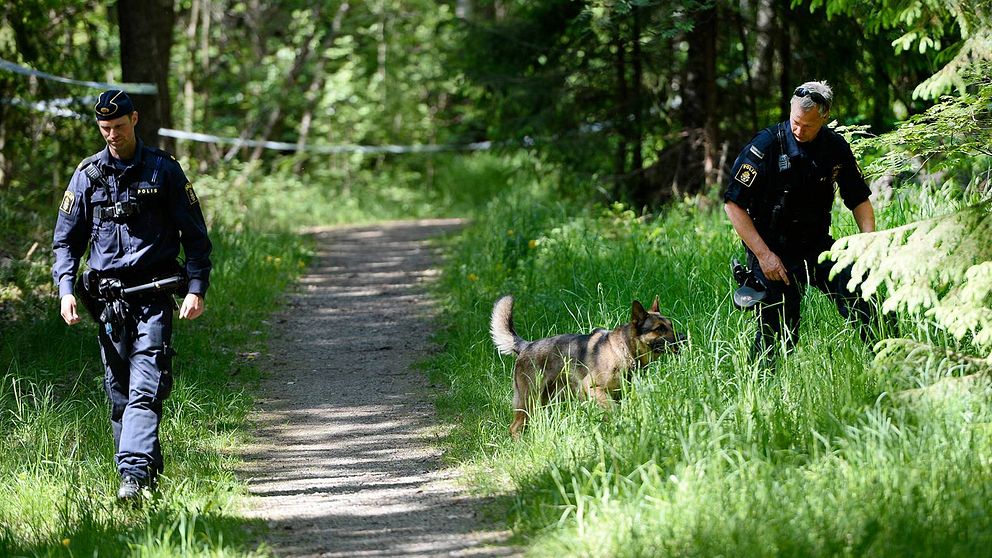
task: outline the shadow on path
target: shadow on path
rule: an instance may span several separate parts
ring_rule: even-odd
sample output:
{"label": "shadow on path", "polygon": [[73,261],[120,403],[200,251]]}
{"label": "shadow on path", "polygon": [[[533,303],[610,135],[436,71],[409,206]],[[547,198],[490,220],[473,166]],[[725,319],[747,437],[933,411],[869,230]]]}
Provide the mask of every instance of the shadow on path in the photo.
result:
{"label": "shadow on path", "polygon": [[281,556],[510,556],[518,551],[503,542],[509,534],[482,524],[476,516],[480,503],[459,492],[455,471],[444,468],[435,440],[440,435],[425,376],[410,366],[431,350],[428,330],[433,309],[423,287],[436,273],[437,255],[429,239],[459,229],[461,221],[452,220],[387,223],[365,227],[332,228],[315,231],[319,246],[317,260],[278,319],[271,349],[269,372],[251,420],[258,438],[243,454],[252,500],[249,515],[266,520],[270,528],[267,541]]}

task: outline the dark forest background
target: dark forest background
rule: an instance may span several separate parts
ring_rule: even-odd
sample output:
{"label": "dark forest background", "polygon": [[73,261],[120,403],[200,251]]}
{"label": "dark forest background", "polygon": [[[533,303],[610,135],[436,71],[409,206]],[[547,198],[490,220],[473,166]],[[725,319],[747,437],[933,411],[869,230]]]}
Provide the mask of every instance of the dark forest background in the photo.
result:
{"label": "dark forest background", "polygon": [[[207,199],[237,200],[232,207],[251,214],[253,202],[291,191],[325,199],[397,187],[426,192],[434,188],[443,158],[427,153],[391,153],[382,146],[444,146],[448,150],[484,141],[496,153],[528,152],[547,176],[544,186],[562,197],[597,202],[619,201],[649,211],[686,196],[715,201],[739,147],[759,129],[784,118],[791,89],[805,80],[825,80],[835,87],[834,120],[863,134],[880,134],[932,106],[942,94],[957,95],[981,87],[980,63],[991,59],[988,0],[949,2],[930,0],[542,0],[426,0],[314,1],[163,0],[131,2],[16,0],[0,6],[0,58],[23,67],[80,80],[156,84],[156,95],[136,95],[144,140],[175,152]],[[20,261],[46,257],[54,210],[77,161],[103,147],[88,112],[98,89],[0,70],[0,223],[6,232],[0,245],[8,281]],[[227,142],[194,142],[156,133],[159,128],[220,136]],[[284,142],[297,150],[275,150],[232,144],[231,139]]]}

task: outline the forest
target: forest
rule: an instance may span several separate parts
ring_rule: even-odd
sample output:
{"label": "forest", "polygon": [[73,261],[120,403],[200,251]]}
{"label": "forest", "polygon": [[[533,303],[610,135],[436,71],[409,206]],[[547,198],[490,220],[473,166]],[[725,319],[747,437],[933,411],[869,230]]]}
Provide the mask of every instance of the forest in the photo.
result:
{"label": "forest", "polygon": [[[431,295],[439,304],[433,351],[418,364],[434,386],[445,461],[463,474],[466,491],[486,501],[484,513],[527,556],[978,556],[992,548],[992,397],[992,0],[155,0],[144,2],[13,0],[0,5],[0,363],[0,556],[270,556],[265,524],[240,514],[248,492],[235,470],[264,367],[254,360],[278,323],[268,320],[317,256],[308,227],[461,217],[465,228],[437,243],[446,256]],[[173,469],[155,505],[120,514],[106,494],[114,475],[96,323],[67,328],[60,317],[51,246],[59,205],[79,161],[105,148],[91,112],[101,90],[128,90],[141,117],[137,132],[144,142],[172,152],[197,190],[216,255],[207,314],[174,333],[184,355],[162,426]],[[862,234],[838,195],[833,208],[831,257],[846,266],[888,319],[882,340],[866,346],[819,292],[805,294],[801,343],[771,376],[748,362],[754,317],[733,307],[730,262],[745,253],[723,207],[737,153],[763,128],[788,120],[793,90],[807,81],[826,81],[834,91],[828,126],[846,139],[871,190],[878,231]],[[569,401],[537,410],[522,440],[508,438],[513,358],[499,356],[488,338],[492,303],[513,292],[518,326],[526,338],[616,326],[630,319],[630,302],[660,296],[662,309],[689,338],[689,348],[651,365],[623,386],[623,403],[606,418],[589,402]]]}

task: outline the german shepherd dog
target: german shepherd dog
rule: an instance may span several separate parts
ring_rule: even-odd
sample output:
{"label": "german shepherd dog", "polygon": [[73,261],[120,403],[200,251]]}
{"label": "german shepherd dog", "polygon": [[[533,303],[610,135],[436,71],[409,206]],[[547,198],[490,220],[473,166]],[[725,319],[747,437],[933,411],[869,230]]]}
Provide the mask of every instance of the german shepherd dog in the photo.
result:
{"label": "german shepherd dog", "polygon": [[491,333],[494,343],[501,354],[518,356],[514,367],[513,421],[510,426],[510,434],[515,440],[519,437],[536,402],[546,404],[554,394],[565,391],[593,400],[606,410],[613,406],[614,398],[619,392],[622,377],[630,370],[646,365],[664,353],[676,353],[686,336],[674,332],[672,321],[659,313],[658,297],[647,312],[638,300],[632,302],[631,321],[612,330],[597,329],[588,334],[564,334],[531,341],[523,340],[514,330],[512,315],[513,297],[508,295],[501,298],[495,303],[491,319]]}

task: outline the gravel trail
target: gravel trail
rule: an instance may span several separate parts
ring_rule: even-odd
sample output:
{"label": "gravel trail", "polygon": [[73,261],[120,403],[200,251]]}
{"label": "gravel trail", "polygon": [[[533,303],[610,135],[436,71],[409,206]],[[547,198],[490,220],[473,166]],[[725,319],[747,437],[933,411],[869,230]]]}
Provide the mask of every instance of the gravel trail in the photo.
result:
{"label": "gravel trail", "polygon": [[277,316],[269,356],[263,362],[269,372],[251,419],[257,439],[243,455],[251,496],[248,515],[265,519],[270,527],[266,541],[278,556],[358,557],[363,556],[515,556],[519,551],[504,542],[509,534],[479,520],[480,503],[465,495],[457,485],[457,473],[442,463],[436,442],[441,433],[430,399],[430,387],[423,372],[410,367],[433,350],[429,338],[433,307],[424,285],[437,275],[438,256],[429,239],[459,229],[459,220],[399,221],[362,227],[327,228],[314,231],[318,242],[317,260],[290,297],[287,308]]}

